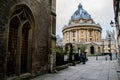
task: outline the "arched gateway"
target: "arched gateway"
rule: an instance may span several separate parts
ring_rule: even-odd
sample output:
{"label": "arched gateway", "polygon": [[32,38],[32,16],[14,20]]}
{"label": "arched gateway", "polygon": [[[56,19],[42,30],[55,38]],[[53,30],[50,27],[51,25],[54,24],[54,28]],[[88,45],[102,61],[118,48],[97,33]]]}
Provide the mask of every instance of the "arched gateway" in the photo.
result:
{"label": "arched gateway", "polygon": [[16,6],[12,9],[14,11],[11,11],[9,23],[9,27],[8,40],[8,45],[7,58],[6,56],[7,60],[6,75],[9,76],[19,74],[30,72],[30,66],[31,66],[29,62],[30,60],[31,62],[31,55],[30,57],[31,49],[31,45],[33,44],[29,42],[32,42],[32,35],[34,23],[33,17],[31,12],[29,8],[25,5],[18,5]]}
{"label": "arched gateway", "polygon": [[90,48],[90,53],[93,54],[94,54],[94,47],[92,45]]}

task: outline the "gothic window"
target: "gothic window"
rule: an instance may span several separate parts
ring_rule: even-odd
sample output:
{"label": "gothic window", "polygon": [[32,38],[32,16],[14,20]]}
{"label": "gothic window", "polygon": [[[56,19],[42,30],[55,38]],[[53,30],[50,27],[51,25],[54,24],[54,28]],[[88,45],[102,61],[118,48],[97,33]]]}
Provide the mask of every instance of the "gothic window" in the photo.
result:
{"label": "gothic window", "polygon": [[27,23],[23,25],[22,32],[22,40],[21,53],[21,73],[23,73],[27,72],[27,62],[28,56],[27,58],[28,54],[28,41],[29,29],[29,25],[30,27],[29,23]]}
{"label": "gothic window", "polygon": [[[26,7],[20,7],[19,9],[17,8],[10,17],[9,31],[8,44],[7,60],[7,65],[6,69],[7,68],[6,72],[7,76],[17,75],[16,74],[16,69],[18,72],[17,67],[17,65],[21,65],[20,68],[19,73],[24,73],[28,72],[28,49],[29,33],[31,32],[29,32],[31,25],[29,25],[33,22],[31,22],[31,18],[30,14],[27,7],[27,10]],[[19,63],[16,62],[16,61],[20,60],[19,62],[21,63]],[[19,59],[18,58],[19,56]]]}
{"label": "gothic window", "polygon": [[10,23],[9,32],[9,36],[8,47],[7,60],[7,74],[6,72],[7,76],[14,75],[15,74],[16,60],[16,55],[17,45],[18,31],[18,27],[20,24],[19,18],[17,17],[13,17],[15,18],[11,19]]}

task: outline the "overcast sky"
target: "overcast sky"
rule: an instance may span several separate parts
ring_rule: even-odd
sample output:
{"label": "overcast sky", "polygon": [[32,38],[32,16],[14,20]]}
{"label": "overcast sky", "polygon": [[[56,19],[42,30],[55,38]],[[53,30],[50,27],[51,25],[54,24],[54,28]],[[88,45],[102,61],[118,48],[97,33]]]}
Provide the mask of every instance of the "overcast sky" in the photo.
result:
{"label": "overcast sky", "polygon": [[62,30],[65,24],[68,25],[68,23],[70,19],[73,14],[78,8],[79,3],[81,3],[83,5],[83,9],[85,9],[91,16],[95,22],[100,24],[102,28],[102,38],[105,38],[106,30],[111,30],[112,32],[113,28],[111,28],[110,23],[111,20],[114,21],[114,17],[113,4],[113,0],[55,0],[57,1],[56,6],[57,21],[56,24],[56,34],[58,34],[62,37],[63,37]]}

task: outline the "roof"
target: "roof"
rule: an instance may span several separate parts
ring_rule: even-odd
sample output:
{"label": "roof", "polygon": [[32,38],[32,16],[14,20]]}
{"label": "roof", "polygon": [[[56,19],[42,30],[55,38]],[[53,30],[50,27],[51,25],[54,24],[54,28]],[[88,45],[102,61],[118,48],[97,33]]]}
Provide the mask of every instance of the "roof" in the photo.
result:
{"label": "roof", "polygon": [[99,23],[96,24],[91,17],[91,15],[85,10],[83,8],[81,4],[81,2],[78,6],[78,8],[71,17],[71,19],[68,24],[69,25],[65,25],[63,28],[63,30],[71,27],[74,27],[81,26],[79,27],[84,26],[88,26],[97,27],[101,29],[102,29]]}
{"label": "roof", "polygon": [[83,8],[81,4],[81,2],[78,6],[78,8],[71,17],[71,21],[72,20],[85,19],[92,19],[90,14],[85,10]]}

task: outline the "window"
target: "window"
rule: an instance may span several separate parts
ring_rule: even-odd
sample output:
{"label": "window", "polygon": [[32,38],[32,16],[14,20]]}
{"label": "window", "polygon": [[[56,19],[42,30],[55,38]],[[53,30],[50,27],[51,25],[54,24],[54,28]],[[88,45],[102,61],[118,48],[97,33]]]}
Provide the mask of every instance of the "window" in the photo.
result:
{"label": "window", "polygon": [[73,42],[75,42],[75,39],[73,39]]}
{"label": "window", "polygon": [[109,39],[111,36],[112,35],[109,35]]}
{"label": "window", "polygon": [[75,37],[75,31],[73,31],[73,37]]}
{"label": "window", "polygon": [[81,34],[83,34],[83,31],[81,31]]}
{"label": "window", "polygon": [[67,41],[68,43],[68,40]]}
{"label": "window", "polygon": [[92,31],[90,31],[90,36],[92,36]]}
{"label": "window", "polygon": [[[34,21],[32,19],[32,14],[29,13],[31,13],[28,7],[27,9],[27,6],[24,6],[22,5],[21,7],[17,6],[19,7],[15,8],[16,10],[12,13],[9,26],[8,44],[8,52],[5,54],[8,56],[7,59],[6,70],[6,74],[8,77],[11,76],[18,74],[19,73],[15,73],[18,72],[17,64],[18,65],[20,65],[20,70],[19,68],[20,73],[19,71],[20,74],[29,72],[28,67],[32,64],[28,64],[31,62],[29,62],[31,59],[29,55],[28,57],[29,53],[29,49],[31,52],[31,46],[27,46],[29,45],[29,42],[31,42],[30,37],[33,37],[29,34],[32,34],[32,28],[30,32],[30,28],[33,26],[34,22],[33,24]],[[21,62],[19,63],[15,62],[17,61]],[[18,28],[21,27],[21,29]],[[20,51],[20,52],[18,51],[19,49]],[[19,56],[19,60],[18,58]]]}
{"label": "window", "polygon": [[84,41],[83,37],[82,39],[81,37],[81,41]]}
{"label": "window", "polygon": [[90,38],[90,41],[92,41],[92,38]]}
{"label": "window", "polygon": [[108,46],[110,49],[110,44]]}

